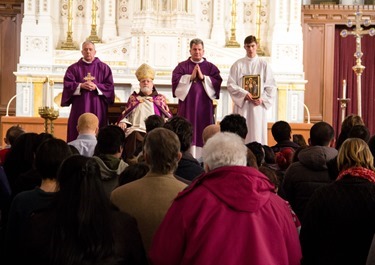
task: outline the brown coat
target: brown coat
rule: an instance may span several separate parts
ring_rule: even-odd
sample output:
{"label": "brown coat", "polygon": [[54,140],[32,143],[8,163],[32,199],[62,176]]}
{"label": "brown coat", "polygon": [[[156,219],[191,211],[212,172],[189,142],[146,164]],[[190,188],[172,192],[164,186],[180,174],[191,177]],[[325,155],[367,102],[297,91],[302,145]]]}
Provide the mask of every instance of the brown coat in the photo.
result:
{"label": "brown coat", "polygon": [[161,175],[149,172],[147,175],[140,179],[116,188],[111,194],[111,200],[121,211],[126,212],[136,218],[146,251],[149,249],[154,233],[159,226],[177,194],[187,186],[186,184],[176,179],[173,174]]}

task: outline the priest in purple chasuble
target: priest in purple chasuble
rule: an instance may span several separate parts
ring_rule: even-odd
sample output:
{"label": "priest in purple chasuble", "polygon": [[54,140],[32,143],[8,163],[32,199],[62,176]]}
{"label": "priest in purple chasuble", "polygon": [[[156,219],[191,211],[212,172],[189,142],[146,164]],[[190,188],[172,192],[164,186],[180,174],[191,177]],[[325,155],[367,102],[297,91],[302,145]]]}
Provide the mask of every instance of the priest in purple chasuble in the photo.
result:
{"label": "priest in purple chasuble", "polygon": [[129,97],[124,110],[118,120],[118,124],[125,132],[126,138],[124,152],[125,159],[132,159],[137,156],[142,146],[143,139],[146,133],[146,129],[145,120],[152,115],[157,115],[167,119],[172,117],[172,115],[167,104],[166,96],[158,93],[153,83],[155,72],[153,68],[146,64],[142,64],[137,70],[135,74],[139,82],[140,88],[139,92],[133,92]]}
{"label": "priest in purple chasuble", "polygon": [[179,63],[172,73],[172,88],[173,96],[178,98],[178,115],[183,116],[192,123],[194,131],[193,132],[193,139],[191,152],[195,158],[200,158],[203,145],[202,133],[205,127],[214,123],[214,109],[213,100],[219,98],[220,91],[222,80],[219,69],[213,64],[209,62],[203,57],[204,53],[204,44],[202,40],[198,39],[193,39],[190,43],[190,57],[185,61]]}
{"label": "priest in purple chasuble", "polygon": [[108,105],[114,103],[114,84],[111,70],[109,66],[98,59],[95,55],[96,53],[95,46],[91,41],[87,41],[82,44],[82,52],[83,57],[77,62],[68,67],[65,74],[63,82],[63,90],[61,102],[62,107],[71,105],[71,109],[68,121],[67,132],[67,143],[74,140],[78,137],[77,122],[80,115],[87,112],[91,112],[97,116],[99,120],[99,128],[107,125],[107,113]]}

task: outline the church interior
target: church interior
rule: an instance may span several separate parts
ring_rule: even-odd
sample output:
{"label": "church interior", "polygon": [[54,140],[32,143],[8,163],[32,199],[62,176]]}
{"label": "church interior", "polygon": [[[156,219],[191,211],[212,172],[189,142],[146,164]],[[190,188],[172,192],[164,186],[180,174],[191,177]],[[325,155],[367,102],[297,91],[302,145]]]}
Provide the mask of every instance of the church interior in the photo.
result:
{"label": "church interior", "polygon": [[143,62],[151,65],[156,69],[155,86],[168,98],[172,111],[177,102],[171,92],[171,73],[177,63],[189,57],[189,40],[198,36],[205,42],[205,58],[217,65],[223,78],[221,97],[216,103],[215,117],[217,122],[232,111],[232,102],[226,90],[226,84],[229,68],[234,61],[244,56],[243,41],[246,36],[253,35],[260,39],[259,54],[271,64],[277,84],[277,98],[268,113],[269,128],[274,121],[285,120],[292,124],[294,133],[303,133],[307,139],[310,125],[321,120],[333,125],[337,134],[343,117],[349,114],[361,114],[372,135],[375,131],[375,123],[372,118],[375,81],[373,79],[375,56],[374,50],[375,40],[372,36],[371,21],[375,21],[375,1],[321,1],[221,0],[217,1],[209,0],[136,0],[2,0],[0,4],[0,91],[1,140],[5,131],[13,124],[22,124],[35,131],[46,129],[39,108],[50,107],[58,111],[54,124],[55,134],[64,139],[66,122],[70,109],[59,105],[62,89],[62,81],[66,68],[81,57],[80,43],[88,39],[96,43],[97,56],[111,67],[114,76],[116,100],[109,110],[113,116],[121,110],[121,105],[138,86],[134,72]]}

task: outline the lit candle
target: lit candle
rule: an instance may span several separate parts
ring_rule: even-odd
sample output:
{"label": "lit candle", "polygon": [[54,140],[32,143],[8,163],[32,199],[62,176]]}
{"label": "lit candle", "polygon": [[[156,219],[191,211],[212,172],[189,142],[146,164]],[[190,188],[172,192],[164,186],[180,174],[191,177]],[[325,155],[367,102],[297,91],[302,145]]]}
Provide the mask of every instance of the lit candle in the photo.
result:
{"label": "lit candle", "polygon": [[346,81],[344,78],[343,83],[343,94],[342,98],[345,99],[346,99]]}
{"label": "lit candle", "polygon": [[50,107],[50,95],[49,80],[49,76],[47,76],[46,79],[45,84],[46,84],[45,88],[46,86],[46,106],[49,107]]}

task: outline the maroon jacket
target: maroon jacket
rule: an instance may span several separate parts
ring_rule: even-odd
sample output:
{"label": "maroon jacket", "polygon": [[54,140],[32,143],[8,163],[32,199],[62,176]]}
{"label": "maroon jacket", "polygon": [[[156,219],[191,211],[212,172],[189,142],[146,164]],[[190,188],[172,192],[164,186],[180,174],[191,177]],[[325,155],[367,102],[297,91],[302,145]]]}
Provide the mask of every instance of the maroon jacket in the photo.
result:
{"label": "maroon jacket", "polygon": [[273,192],[274,187],[265,176],[254,168],[239,166],[225,166],[216,169],[199,177],[186,189],[177,196],[154,237],[149,256],[153,265],[165,264],[198,265],[222,264],[231,265],[249,264],[256,265],[272,264],[285,265],[295,265],[300,264],[301,252],[297,229],[292,217],[291,211],[286,202]]}

